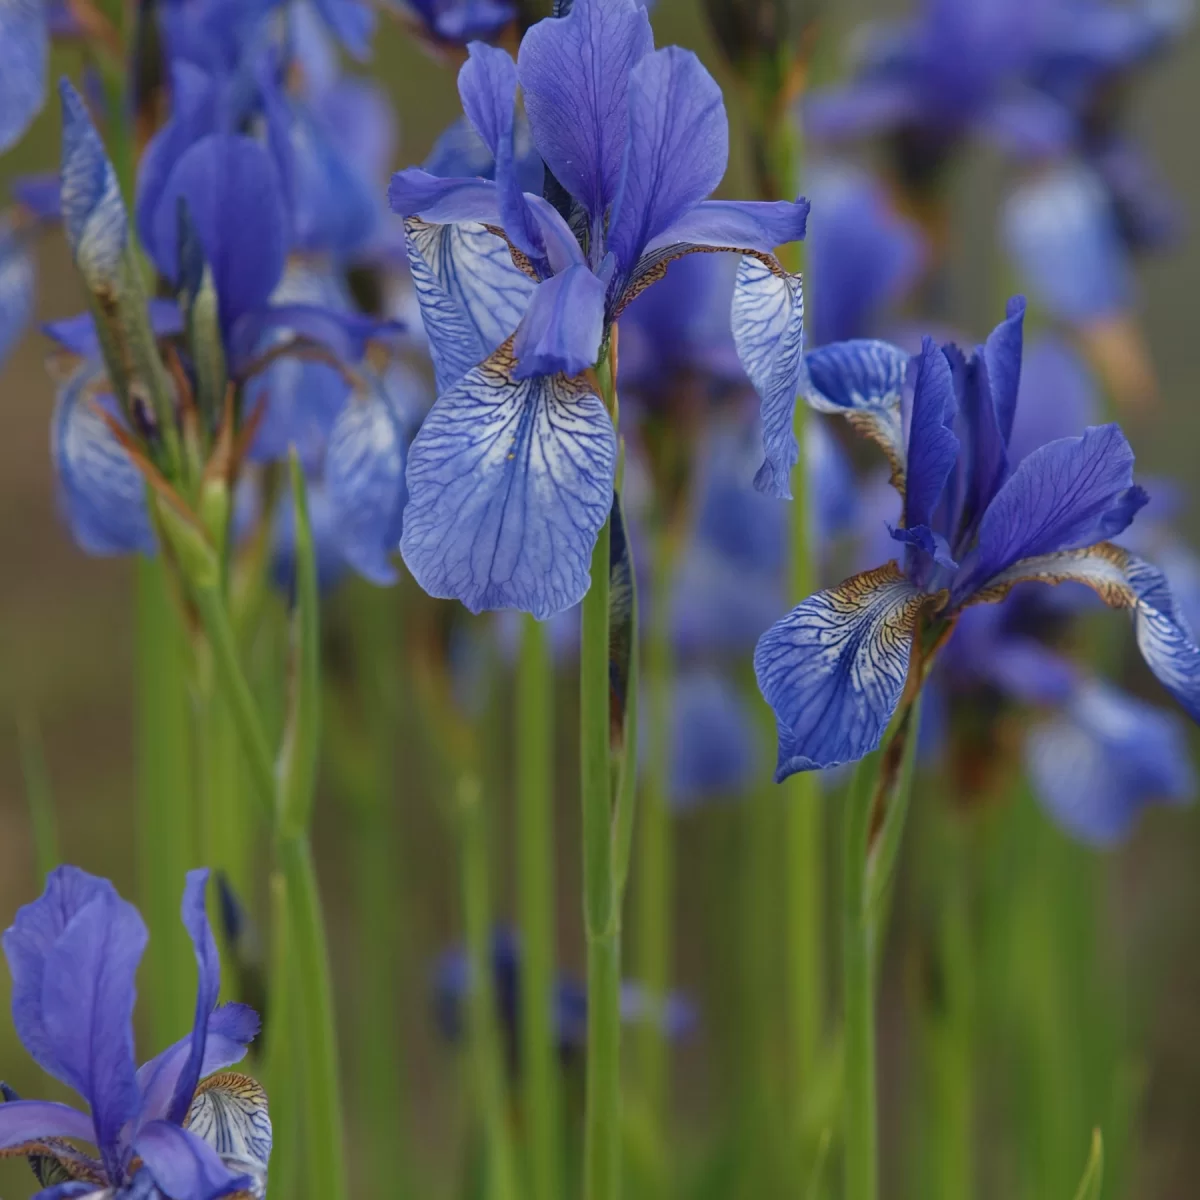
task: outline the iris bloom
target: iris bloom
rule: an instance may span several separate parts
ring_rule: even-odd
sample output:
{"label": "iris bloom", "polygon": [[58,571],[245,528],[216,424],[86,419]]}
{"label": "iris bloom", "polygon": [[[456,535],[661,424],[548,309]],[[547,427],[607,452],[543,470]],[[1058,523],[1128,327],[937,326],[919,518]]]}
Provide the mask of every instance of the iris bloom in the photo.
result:
{"label": "iris bloom", "polygon": [[0,0],[0,153],[17,142],[45,103],[49,47],[48,4],[43,0]]}
{"label": "iris bloom", "polygon": [[1002,600],[1017,583],[1077,581],[1091,586],[1108,604],[1130,611],[1140,651],[1153,672],[1193,718],[1200,718],[1200,652],[1161,571],[1111,540],[1125,530],[1148,497],[1132,480],[1133,453],[1117,425],[1099,426],[1043,445],[1012,467],[1008,449],[1017,402],[1024,302],[1010,301],[1007,318],[969,358],[952,346],[939,347],[927,338],[912,367],[911,399],[905,398],[909,356],[885,343],[842,342],[808,355],[808,399],[817,409],[841,412],[885,449],[903,503],[902,523],[891,535],[904,549],[903,564],[894,560],[806,599],[762,636],[755,653],[757,681],[778,718],[779,750],[776,778],[859,759],[877,747],[906,690],[919,687],[935,651],[963,610],[976,603]]}
{"label": "iris bloom", "polygon": [[[647,13],[631,0],[581,0],[566,17],[542,20],[526,33],[517,64],[502,50],[475,44],[458,78],[464,110],[496,160],[495,179],[444,179],[414,168],[396,174],[389,193],[394,211],[407,218],[410,261],[434,360],[439,396],[411,449],[402,554],[417,580],[432,595],[459,598],[470,610],[515,607],[545,618],[576,603],[588,589],[591,549],[611,507],[617,450],[613,420],[587,377],[623,308],[675,258],[699,250],[730,250],[744,254],[731,321],[744,366],[763,398],[765,461],[758,474],[759,487],[786,496],[788,471],[799,453],[791,429],[803,318],[799,279],[784,272],[770,251],[803,235],[807,202],[749,203],[705,200],[725,174],[729,127],[719,89],[694,55],[675,47],[654,51]],[[513,167],[514,103],[519,83],[553,203],[518,183]]]}
{"label": "iris bloom", "polygon": [[[205,910],[206,870],[188,873],[182,916],[195,950],[199,976],[193,1028],[188,1036],[138,1068],[134,1060],[133,1015],[136,971],[148,937],[138,910],[120,898],[110,883],[69,866],[51,872],[42,897],[21,909],[2,939],[12,978],[12,1013],[17,1032],[27,1050],[45,1071],[78,1093],[90,1108],[88,1114],[59,1102],[14,1100],[0,1105],[0,1156],[28,1155],[46,1200],[69,1197],[207,1200],[236,1195],[264,1196],[272,1133],[263,1091],[251,1078],[223,1070],[241,1059],[259,1027],[258,1015],[242,1004],[218,1005],[220,962]],[[62,1139],[91,1144],[98,1152],[96,1158]]]}

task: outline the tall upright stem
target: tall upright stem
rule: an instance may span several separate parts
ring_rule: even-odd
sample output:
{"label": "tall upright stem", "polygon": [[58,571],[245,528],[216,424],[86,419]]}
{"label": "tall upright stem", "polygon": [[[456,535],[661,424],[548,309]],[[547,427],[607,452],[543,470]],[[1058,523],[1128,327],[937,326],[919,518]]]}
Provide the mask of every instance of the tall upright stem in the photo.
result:
{"label": "tall upright stem", "polygon": [[558,1125],[558,1088],[553,1006],[555,961],[555,920],[553,765],[553,669],[545,625],[528,616],[523,623],[516,682],[516,786],[518,904],[521,932],[520,1037],[523,1096],[528,1126],[530,1200],[561,1200],[560,1131]]}

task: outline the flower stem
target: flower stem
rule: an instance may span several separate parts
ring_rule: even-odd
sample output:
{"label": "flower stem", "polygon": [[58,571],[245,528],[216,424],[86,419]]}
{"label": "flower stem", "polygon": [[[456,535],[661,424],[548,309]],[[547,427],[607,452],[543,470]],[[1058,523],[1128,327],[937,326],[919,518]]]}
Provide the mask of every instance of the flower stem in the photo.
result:
{"label": "flower stem", "polygon": [[230,709],[221,690],[214,685],[210,666],[206,672],[210,677],[205,682],[197,699],[196,730],[200,809],[199,821],[202,856],[205,865],[224,872],[237,895],[246,896],[251,886],[247,822],[242,808],[240,790],[241,752]]}
{"label": "flower stem", "polygon": [[553,669],[544,625],[528,616],[524,621],[516,682],[516,790],[518,908],[521,928],[520,1037],[523,1095],[529,1131],[529,1183],[531,1200],[557,1200],[561,1197],[558,1114],[558,1084],[553,1015],[555,936],[553,770]]}
{"label": "flower stem", "polygon": [[843,976],[845,1017],[845,1200],[876,1200],[878,1193],[878,1151],[876,1099],[876,1059],[874,1009],[874,958],[867,900],[867,849],[872,807],[882,758],[878,750],[858,765],[848,798],[844,818]]}
{"label": "flower stem", "polygon": [[591,563],[591,586],[582,603],[580,729],[581,788],[584,861],[585,932],[588,950],[588,1017],[584,1185],[584,1200],[614,1200],[619,1194],[620,1154],[620,921],[615,900],[611,813],[608,641],[610,525],[606,522],[598,537]]}

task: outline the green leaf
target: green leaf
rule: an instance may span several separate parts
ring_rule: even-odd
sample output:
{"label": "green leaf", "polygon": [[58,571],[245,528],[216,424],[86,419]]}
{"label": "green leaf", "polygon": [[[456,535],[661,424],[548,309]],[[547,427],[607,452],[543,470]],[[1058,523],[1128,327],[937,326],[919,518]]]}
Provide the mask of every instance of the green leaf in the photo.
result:
{"label": "green leaf", "polygon": [[1075,1194],[1075,1200],[1099,1200],[1102,1188],[1104,1155],[1103,1150],[1103,1140],[1101,1132],[1098,1128],[1093,1131],[1091,1148],[1082,1178]]}
{"label": "green leaf", "polygon": [[33,838],[35,861],[38,873],[43,880],[60,862],[58,849],[53,794],[39,730],[34,716],[26,714],[18,718],[17,730],[22,770]]}

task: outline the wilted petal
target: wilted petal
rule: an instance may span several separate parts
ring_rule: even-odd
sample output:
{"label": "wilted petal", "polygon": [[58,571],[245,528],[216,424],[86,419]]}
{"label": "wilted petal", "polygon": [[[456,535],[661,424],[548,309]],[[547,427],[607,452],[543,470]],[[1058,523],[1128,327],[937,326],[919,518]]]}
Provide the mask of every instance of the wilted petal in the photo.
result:
{"label": "wilted petal", "polygon": [[608,233],[607,243],[624,271],[632,270],[645,247],[712,192],[724,176],[728,155],[728,123],[720,89],[694,53],[670,46],[647,55],[631,70],[629,84],[630,143],[623,185]]}
{"label": "wilted petal", "polygon": [[49,46],[45,0],[0,0],[0,154],[16,143],[45,103]]}
{"label": "wilted petal", "polygon": [[586,210],[596,231],[602,234],[604,215],[618,195],[629,134],[629,76],[636,63],[653,49],[653,35],[645,9],[632,0],[577,0],[567,16],[539,21],[529,29],[521,43],[517,66],[535,142],[552,174]]}
{"label": "wilted petal", "polygon": [[27,246],[5,217],[0,214],[0,367],[24,333],[32,316],[35,284],[34,265]]}
{"label": "wilted petal", "polygon": [[805,356],[805,370],[801,381],[804,397],[810,406],[820,412],[835,413],[845,416],[854,428],[880,446],[887,458],[892,472],[892,484],[903,494],[905,487],[905,439],[900,407],[910,356],[898,347],[886,342],[870,340],[850,340],[815,349]]}
{"label": "wilted petal", "polygon": [[524,316],[516,330],[513,349],[517,361],[513,376],[518,379],[561,373],[572,377],[592,366],[597,359],[604,330],[606,283],[583,264],[576,264],[537,285]]}
{"label": "wilted petal", "polygon": [[410,267],[430,345],[439,392],[444,392],[487,357],[514,332],[526,309],[537,283],[516,267],[506,243],[480,225],[432,225],[409,219],[406,223]]}
{"label": "wilted petal", "polygon": [[779,738],[777,782],[798,771],[824,768],[858,760],[877,747],[902,694],[908,672],[914,630],[927,597],[910,584],[894,562],[851,578],[836,588],[811,595],[761,637],[755,652],[754,665],[760,689],[776,714]]}
{"label": "wilted petal", "polygon": [[793,416],[798,387],[803,371],[803,291],[800,276],[787,273],[776,265],[747,255],[739,266],[731,313],[731,325],[739,357],[760,398],[765,461],[756,474],[754,484],[760,491],[790,499],[790,472],[799,456],[799,447],[793,432]]}
{"label": "wilted petal", "polygon": [[237,1073],[225,1073],[209,1078],[201,1084],[185,1122],[186,1128],[213,1148],[230,1167],[244,1171],[261,1180],[265,1180],[272,1148],[273,1135],[265,1091],[254,1079]]}
{"label": "wilted petal", "polygon": [[1197,784],[1189,755],[1185,728],[1176,717],[1112,688],[1092,682],[1082,687],[1063,714],[1030,730],[1025,751],[1031,779],[1043,804],[1067,831],[1091,844],[1109,845],[1125,836],[1142,809],[1151,802],[1183,803],[1193,798]]}
{"label": "wilted petal", "polygon": [[160,1190],[174,1200],[214,1200],[251,1187],[254,1181],[244,1172],[236,1172],[226,1166],[218,1152],[199,1136],[168,1121],[155,1121],[147,1124],[139,1133],[133,1146]]}
{"label": "wilted petal", "polygon": [[406,563],[423,588],[433,596],[457,598],[472,611],[515,607],[543,619],[576,603],[588,589],[591,550],[611,507],[617,443],[610,416],[586,382],[543,376],[514,381],[510,349],[505,346],[436,401],[410,450],[407,472],[409,492],[401,549]]}
{"label": "wilted petal", "polygon": [[52,426],[52,451],[65,515],[76,542],[89,554],[110,555],[139,552],[152,555],[157,547],[148,512],[144,479],[109,427],[93,407],[88,388],[95,380],[94,368],[85,366],[60,391]]}

